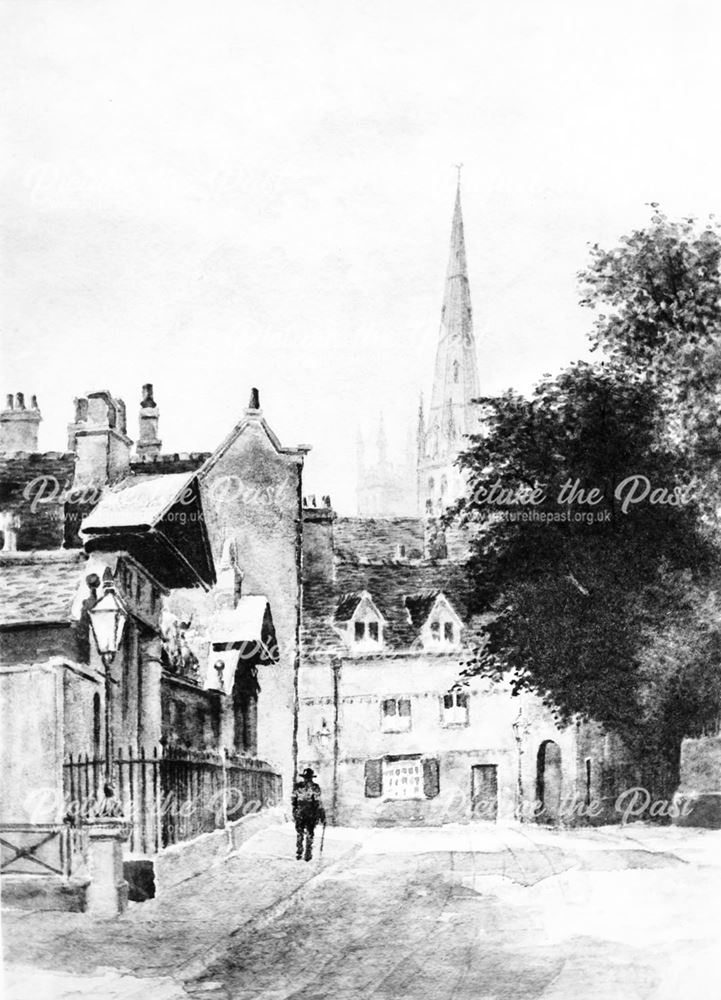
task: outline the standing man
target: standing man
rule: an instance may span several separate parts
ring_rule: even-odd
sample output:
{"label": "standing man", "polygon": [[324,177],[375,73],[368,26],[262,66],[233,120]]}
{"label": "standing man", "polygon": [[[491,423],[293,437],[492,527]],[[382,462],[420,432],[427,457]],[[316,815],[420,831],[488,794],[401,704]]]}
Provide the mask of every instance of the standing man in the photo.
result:
{"label": "standing man", "polygon": [[309,767],[302,772],[302,780],[296,783],[292,798],[292,808],[297,837],[296,859],[310,861],[312,857],[312,851],[315,827],[318,822],[325,824],[326,816],[321,797],[321,791],[319,785],[313,781],[316,773]]}

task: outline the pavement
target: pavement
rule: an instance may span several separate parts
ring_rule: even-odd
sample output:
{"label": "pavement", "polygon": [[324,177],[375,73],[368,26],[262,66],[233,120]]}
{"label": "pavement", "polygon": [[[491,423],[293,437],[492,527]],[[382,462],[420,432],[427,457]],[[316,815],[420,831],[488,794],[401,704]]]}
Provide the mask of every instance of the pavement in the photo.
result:
{"label": "pavement", "polygon": [[236,854],[150,903],[134,904],[122,919],[102,923],[74,914],[3,913],[8,1000],[34,998],[112,998],[240,1000],[621,1000],[707,1000],[719,994],[717,968],[721,942],[721,832],[641,825],[565,831],[537,827],[478,824],[433,828],[354,830],[328,828],[324,857],[307,865],[293,860],[294,832],[290,826],[273,828],[253,837]]}
{"label": "pavement", "polygon": [[98,1000],[188,1000],[183,984],[199,974],[243,927],[252,923],[258,929],[279,916],[308,881],[352,855],[359,847],[358,832],[328,829],[322,856],[316,843],[315,857],[308,863],[295,861],[295,830],[290,824],[268,828],[204,872],[177,885],[152,901],[129,904],[127,913],[114,920],[94,920],[84,914],[53,911],[39,912],[2,908],[5,999],[14,1000],[63,1000],[77,997]]}

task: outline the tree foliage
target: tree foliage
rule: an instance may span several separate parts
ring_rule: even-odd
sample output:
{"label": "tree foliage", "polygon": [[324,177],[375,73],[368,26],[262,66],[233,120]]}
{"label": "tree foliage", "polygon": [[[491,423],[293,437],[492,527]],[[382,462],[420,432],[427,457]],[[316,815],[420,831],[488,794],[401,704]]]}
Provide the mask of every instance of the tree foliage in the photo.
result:
{"label": "tree foliage", "polygon": [[694,452],[695,459],[714,480],[721,453],[718,445],[721,424],[721,241],[717,224],[711,219],[700,229],[692,217],[673,223],[654,206],[654,213],[648,226],[622,238],[618,246],[608,251],[593,245],[588,266],[579,274],[583,304],[597,313],[591,340],[608,358],[635,371],[655,386],[664,400],[668,432]]}
{"label": "tree foliage", "polygon": [[473,672],[511,673],[515,687],[535,690],[564,721],[580,716],[600,722],[635,748],[677,764],[681,738],[699,733],[721,710],[721,640],[715,586],[720,556],[707,514],[714,497],[719,413],[721,302],[719,271],[721,243],[713,225],[696,234],[692,220],[672,224],[657,212],[647,229],[633,233],[611,252],[593,247],[590,265],[581,276],[585,305],[599,309],[592,340],[606,358],[595,365],[577,363],[555,377],[546,377],[528,399],[512,391],[482,399],[485,429],[459,459],[469,481],[468,493],[450,515],[474,526],[476,535],[469,569],[474,578],[478,611],[492,611],[487,644],[470,667]]}
{"label": "tree foliage", "polygon": [[660,711],[649,676],[643,669],[650,639],[677,608],[680,581],[705,581],[714,563],[714,549],[702,521],[692,473],[683,451],[665,443],[659,432],[664,420],[658,394],[636,375],[614,366],[578,364],[539,385],[530,400],[511,392],[484,400],[487,433],[478,436],[461,460],[469,475],[469,495],[457,505],[456,516],[478,529],[470,569],[474,576],[479,611],[493,609],[480,669],[513,672],[515,686],[536,690],[566,720],[577,714],[599,721],[629,739],[637,737],[643,708],[650,721]]}

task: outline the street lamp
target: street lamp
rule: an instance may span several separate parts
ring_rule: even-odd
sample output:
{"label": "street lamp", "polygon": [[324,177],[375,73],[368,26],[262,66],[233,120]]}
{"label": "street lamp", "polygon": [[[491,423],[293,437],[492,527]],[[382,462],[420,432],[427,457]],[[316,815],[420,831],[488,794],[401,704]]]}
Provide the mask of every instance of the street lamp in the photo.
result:
{"label": "street lamp", "polygon": [[523,816],[523,781],[522,766],[523,744],[529,732],[530,726],[524,717],[521,704],[518,715],[512,724],[512,728],[517,745],[518,757],[518,768],[517,783],[518,787],[516,817],[519,822],[522,822]]}
{"label": "street lamp", "polygon": [[112,745],[110,704],[111,700],[111,684],[116,683],[110,674],[110,667],[121,644],[124,629],[128,616],[126,607],[115,592],[112,574],[108,566],[105,571],[103,580],[104,594],[89,611],[89,617],[95,643],[104,665],[105,681],[105,746],[106,772],[109,778],[112,773]]}
{"label": "street lamp", "polygon": [[332,733],[327,724],[325,718],[323,718],[320,727],[314,735],[315,740],[322,756],[326,753],[330,744],[332,737]]}

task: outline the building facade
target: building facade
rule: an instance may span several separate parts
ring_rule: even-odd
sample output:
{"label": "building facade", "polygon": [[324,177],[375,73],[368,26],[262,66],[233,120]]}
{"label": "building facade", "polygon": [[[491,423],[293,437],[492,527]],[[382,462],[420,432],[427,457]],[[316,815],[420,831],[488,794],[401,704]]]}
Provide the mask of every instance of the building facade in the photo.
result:
{"label": "building facade", "polygon": [[[300,674],[299,753],[300,763],[317,771],[335,823],[352,825],[437,824],[448,822],[533,820],[543,822],[601,821],[607,815],[615,756],[601,731],[591,726],[560,726],[538,697],[513,695],[510,682],[464,676],[464,669],[482,644],[484,619],[473,613],[472,588],[462,560],[450,558],[425,519],[388,519],[381,521],[338,517],[328,509],[304,511],[304,586],[303,661]],[[606,802],[601,811],[587,817],[586,804]]]}

